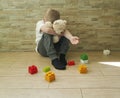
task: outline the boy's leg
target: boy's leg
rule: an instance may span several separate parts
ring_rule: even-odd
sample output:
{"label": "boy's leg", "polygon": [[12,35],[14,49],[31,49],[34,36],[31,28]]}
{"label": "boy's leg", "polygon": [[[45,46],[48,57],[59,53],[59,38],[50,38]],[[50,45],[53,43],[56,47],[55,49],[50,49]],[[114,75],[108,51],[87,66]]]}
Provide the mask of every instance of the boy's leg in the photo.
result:
{"label": "boy's leg", "polygon": [[64,37],[63,36],[60,40],[61,45],[60,48],[60,54],[66,54],[68,52],[69,48],[70,41],[66,38]]}
{"label": "boy's leg", "polygon": [[69,45],[70,41],[66,38],[65,37],[61,37],[60,41],[57,43],[55,45],[56,50],[59,51],[60,56],[60,60],[63,64],[67,65],[67,62],[65,58],[66,54],[67,53],[69,49]]}
{"label": "boy's leg", "polygon": [[52,40],[52,35],[48,34],[44,33],[46,34],[43,34],[42,39],[40,41],[38,45],[38,52],[43,56],[49,56],[52,61],[54,59],[57,58],[56,51],[54,48],[54,46]]}
{"label": "boy's leg", "polygon": [[45,56],[49,56],[52,61],[52,63],[56,69],[65,69],[65,65],[61,63],[60,62],[58,59],[57,53],[54,47],[53,40],[53,36],[49,34],[44,33],[41,40],[40,41],[38,45],[38,51],[41,55]]}
{"label": "boy's leg", "polygon": [[40,54],[45,57],[48,57],[47,52],[44,46],[44,38],[42,37],[38,44],[37,50],[39,54]]}

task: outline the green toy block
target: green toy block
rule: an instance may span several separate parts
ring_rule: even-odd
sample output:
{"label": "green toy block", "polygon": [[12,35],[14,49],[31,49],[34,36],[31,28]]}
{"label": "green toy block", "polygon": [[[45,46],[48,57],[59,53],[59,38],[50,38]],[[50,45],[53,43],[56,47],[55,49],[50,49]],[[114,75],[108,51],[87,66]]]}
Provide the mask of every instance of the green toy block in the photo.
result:
{"label": "green toy block", "polygon": [[47,72],[51,70],[50,67],[51,66],[47,66],[43,68],[43,72]]}
{"label": "green toy block", "polygon": [[87,64],[88,62],[88,60],[82,60],[81,58],[80,62],[83,64]]}
{"label": "green toy block", "polygon": [[81,53],[80,59],[84,60],[88,60],[88,55],[84,53],[82,55]]}

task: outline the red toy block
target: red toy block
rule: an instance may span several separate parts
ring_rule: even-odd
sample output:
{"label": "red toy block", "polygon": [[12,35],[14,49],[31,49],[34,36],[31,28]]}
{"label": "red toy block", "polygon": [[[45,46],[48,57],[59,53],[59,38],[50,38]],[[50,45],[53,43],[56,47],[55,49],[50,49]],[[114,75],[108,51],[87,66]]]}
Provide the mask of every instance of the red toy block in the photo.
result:
{"label": "red toy block", "polygon": [[75,64],[74,60],[70,60],[72,61],[68,61],[67,65],[70,66],[76,65]]}
{"label": "red toy block", "polygon": [[38,70],[36,66],[34,65],[28,67],[28,71],[30,74],[34,74],[38,72]]}

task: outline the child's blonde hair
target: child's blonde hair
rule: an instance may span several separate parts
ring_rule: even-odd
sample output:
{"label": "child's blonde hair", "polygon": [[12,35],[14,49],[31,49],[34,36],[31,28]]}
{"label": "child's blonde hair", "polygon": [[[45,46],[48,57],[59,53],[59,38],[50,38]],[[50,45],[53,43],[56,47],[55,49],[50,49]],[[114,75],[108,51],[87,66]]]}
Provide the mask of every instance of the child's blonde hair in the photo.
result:
{"label": "child's blonde hair", "polygon": [[45,14],[44,19],[45,21],[49,21],[53,23],[54,21],[60,19],[60,13],[56,10],[52,9],[48,9],[46,13]]}

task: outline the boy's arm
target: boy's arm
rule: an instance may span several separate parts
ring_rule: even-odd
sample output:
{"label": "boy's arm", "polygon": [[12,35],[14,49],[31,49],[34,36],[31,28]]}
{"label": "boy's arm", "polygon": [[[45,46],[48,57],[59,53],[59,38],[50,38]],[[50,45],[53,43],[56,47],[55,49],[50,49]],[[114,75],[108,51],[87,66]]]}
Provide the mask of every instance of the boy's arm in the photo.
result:
{"label": "boy's arm", "polygon": [[68,39],[70,40],[72,38],[72,34],[67,30],[66,29],[63,35],[64,36]]}
{"label": "boy's arm", "polygon": [[79,43],[79,37],[75,36],[74,36],[67,30],[66,30],[63,35],[64,36],[68,39],[69,39],[72,44],[75,45]]}
{"label": "boy's arm", "polygon": [[40,30],[45,33],[53,35],[57,35],[56,32],[51,28],[45,26],[47,25],[43,25],[43,27],[42,25]]}

